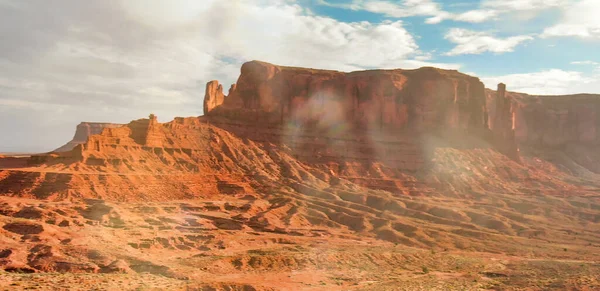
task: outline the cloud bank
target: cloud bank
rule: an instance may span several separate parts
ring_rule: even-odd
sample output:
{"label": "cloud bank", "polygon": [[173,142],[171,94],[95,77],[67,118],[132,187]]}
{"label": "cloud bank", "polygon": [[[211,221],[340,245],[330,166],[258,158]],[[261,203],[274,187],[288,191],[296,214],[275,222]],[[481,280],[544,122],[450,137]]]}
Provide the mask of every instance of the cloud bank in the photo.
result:
{"label": "cloud bank", "polygon": [[400,20],[377,23],[362,22],[346,23],[327,17],[314,15],[293,1],[271,0],[196,1],[192,0],[118,0],[96,1],[62,0],[51,1],[0,0],[0,71],[11,73],[0,76],[0,131],[6,139],[1,146],[6,150],[24,146],[17,141],[27,140],[32,144],[39,142],[24,135],[42,137],[50,143],[46,149],[51,149],[69,139],[75,125],[82,120],[124,122],[155,112],[163,122],[177,116],[196,116],[202,114],[202,102],[205,82],[217,78],[225,83],[234,83],[242,62],[257,59],[278,64],[342,70],[352,70],[368,68],[413,68],[426,65],[458,68],[458,65],[429,63],[427,54],[420,51],[415,39]]}

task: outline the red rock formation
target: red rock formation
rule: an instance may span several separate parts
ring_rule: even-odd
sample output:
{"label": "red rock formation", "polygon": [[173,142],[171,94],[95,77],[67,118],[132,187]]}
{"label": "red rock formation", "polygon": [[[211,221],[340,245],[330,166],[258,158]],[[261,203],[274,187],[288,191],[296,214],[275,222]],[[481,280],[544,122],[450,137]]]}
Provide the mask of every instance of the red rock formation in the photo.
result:
{"label": "red rock formation", "polygon": [[512,93],[519,102],[517,110],[517,139],[521,142],[529,144],[537,144],[550,147],[563,146],[569,143],[596,144],[600,144],[600,118],[598,118],[598,112],[600,112],[600,95],[594,95],[586,94],[562,96],[529,96],[524,94]]}
{"label": "red rock formation", "polygon": [[[224,101],[223,87],[219,83],[218,81],[211,81],[207,84],[203,106],[204,114],[211,112],[215,108],[221,105]],[[233,85],[229,92],[234,89]]]}
{"label": "red rock formation", "polygon": [[[506,92],[506,96],[512,100],[514,119],[515,140],[522,149],[552,149],[557,150],[585,168],[593,172],[600,173],[600,166],[597,162],[600,158],[600,121],[599,115],[600,109],[600,95],[586,94],[555,96],[536,96],[513,92]],[[487,101],[490,114],[490,122],[494,122],[497,110],[495,103],[496,91],[487,90]]]}
{"label": "red rock formation", "polygon": [[493,120],[489,121],[490,128],[492,131],[495,144],[498,150],[515,160],[519,160],[518,149],[515,138],[514,119],[514,111],[512,99],[506,96],[506,84],[500,83],[496,92],[496,97],[491,99],[494,104],[493,108],[494,108]]}
{"label": "red rock formation", "polygon": [[114,128],[122,126],[121,124],[105,123],[83,122],[77,126],[75,134],[72,140],[66,144],[60,147],[52,152],[65,152],[70,151],[78,145],[86,142],[89,136],[101,133],[104,128]]}
{"label": "red rock formation", "polygon": [[[78,162],[76,161],[97,165],[104,165],[112,162],[119,163],[122,159],[117,157],[119,150],[131,148],[155,148],[172,147],[166,137],[163,126],[157,121],[157,117],[151,113],[148,119],[140,119],[132,121],[126,125],[110,125],[103,128],[99,134],[88,135],[86,140],[75,145],[72,150],[50,154],[33,155],[29,160],[29,164],[36,165],[56,161],[67,163]],[[80,139],[84,137],[85,131],[80,131],[75,135]],[[112,155],[116,157],[108,159],[98,158],[103,155]]]}
{"label": "red rock formation", "polygon": [[[404,130],[427,131],[454,129],[480,131],[486,129],[484,85],[478,79],[458,72],[431,68],[423,68],[416,70],[380,70],[345,73],[341,72],[277,66],[263,62],[253,61],[243,65],[240,77],[223,104],[212,110],[205,111],[210,117],[223,117],[267,124],[283,124],[291,122],[305,126],[313,127],[325,121],[330,124],[344,125],[353,129],[388,129],[395,132]],[[207,92],[214,92],[215,82],[208,82]]]}
{"label": "red rock formation", "polygon": [[128,126],[131,132],[128,133],[133,140],[140,145],[155,147],[163,147],[161,136],[162,138],[161,132],[162,133],[161,127],[157,120],[157,118],[154,114],[150,114],[149,119],[142,119],[131,122]]}
{"label": "red rock formation", "polygon": [[[466,75],[453,70],[443,70],[429,67],[412,70],[377,70],[346,73],[333,71],[278,66],[262,62],[254,61],[242,65],[240,78],[222,104],[206,114],[209,119],[222,127],[239,135],[261,140],[269,139],[273,141],[287,143],[299,157],[310,159],[329,157],[335,160],[377,160],[385,156],[388,162],[403,170],[419,170],[429,158],[428,150],[436,145],[430,140],[424,141],[423,135],[433,134],[445,138],[435,143],[452,141],[465,142],[465,136],[484,138],[513,159],[518,159],[517,148],[510,132],[512,128],[510,102],[502,100],[497,102],[509,106],[502,110],[502,120],[511,123],[498,131],[495,137],[490,137],[484,87],[478,78]],[[207,84],[207,91],[214,87],[214,81]],[[357,142],[345,140],[345,137],[355,138]],[[336,142],[318,139],[334,138]],[[265,135],[266,128],[273,128]]]}
{"label": "red rock formation", "polygon": [[[416,195],[414,174],[427,175],[439,162],[439,152],[449,148],[489,150],[494,145],[505,153],[511,153],[502,147],[510,143],[510,126],[503,126],[495,140],[488,126],[484,88],[479,79],[453,71],[428,68],[413,70],[379,70],[348,73],[277,66],[260,62],[245,63],[239,80],[222,103],[199,118],[179,118],[161,125],[153,114],[147,119],[134,120],[125,126],[105,129],[71,151],[57,155],[40,155],[31,158],[32,164],[45,164],[59,172],[57,176],[75,185],[93,183],[96,195],[121,196],[130,191],[136,197],[152,192],[154,197],[170,197],[169,190],[178,198],[195,195],[188,185],[202,181],[203,191],[238,192],[248,188],[235,185],[250,183],[263,187],[283,178],[303,183],[340,183],[341,178],[363,186]],[[79,172],[145,173],[157,181],[156,189],[138,185],[127,188],[129,177],[116,177],[113,183],[122,185],[118,192],[111,188],[100,191],[97,182],[63,172]],[[24,175],[12,173],[6,183],[12,193],[21,193],[11,183],[16,180],[37,182],[40,178],[36,174]],[[50,191],[61,197],[69,196],[68,187]],[[215,81],[208,84],[207,92],[222,92]],[[305,184],[293,185],[301,192],[308,191]],[[310,174],[300,164],[317,170]],[[164,177],[163,173],[179,173],[174,177]],[[236,179],[222,179],[223,175],[235,175]],[[511,116],[503,116],[502,122],[510,120]],[[496,164],[513,162],[502,160]],[[206,99],[215,97],[212,93]]]}
{"label": "red rock formation", "polygon": [[[600,120],[598,113],[600,109],[600,95],[588,94],[565,95],[557,96],[530,95],[516,92],[507,92],[506,96],[513,100],[515,120],[515,137],[519,144],[531,146],[560,148],[572,143],[591,145],[600,145]],[[490,110],[490,122],[494,115],[494,108],[490,106],[492,99],[497,93],[492,90],[487,90],[488,106]]]}

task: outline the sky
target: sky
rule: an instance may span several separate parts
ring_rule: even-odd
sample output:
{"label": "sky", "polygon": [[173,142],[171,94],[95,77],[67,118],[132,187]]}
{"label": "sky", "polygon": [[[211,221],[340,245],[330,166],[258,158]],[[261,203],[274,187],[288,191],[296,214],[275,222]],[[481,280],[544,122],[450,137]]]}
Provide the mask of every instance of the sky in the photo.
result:
{"label": "sky", "polygon": [[206,82],[217,79],[227,88],[236,81],[242,63],[253,59],[283,65],[349,71],[379,68],[411,69],[426,66],[454,69],[479,77],[489,89],[501,82],[507,83],[508,90],[533,94],[600,93],[600,0],[247,0],[0,0],[0,152],[40,152],[54,149],[71,139],[80,121],[125,123],[155,113],[165,123],[177,116],[201,116]]}

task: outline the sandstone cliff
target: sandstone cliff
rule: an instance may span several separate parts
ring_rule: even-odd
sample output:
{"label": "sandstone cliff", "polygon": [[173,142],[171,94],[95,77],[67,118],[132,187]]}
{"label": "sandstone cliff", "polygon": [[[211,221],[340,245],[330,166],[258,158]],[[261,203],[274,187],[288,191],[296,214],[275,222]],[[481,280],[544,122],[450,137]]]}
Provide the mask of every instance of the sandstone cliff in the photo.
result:
{"label": "sandstone cliff", "polygon": [[[546,147],[561,147],[571,143],[578,143],[592,145],[600,144],[600,106],[600,95],[590,94],[561,95],[551,96],[535,95],[513,92],[506,92],[506,96],[512,100],[515,117],[515,133],[517,141],[522,144]],[[488,108],[498,91],[486,90]],[[490,108],[491,114],[496,108]]]}
{"label": "sandstone cliff", "polygon": [[559,146],[564,145],[570,142],[575,142],[585,144],[600,144],[600,95],[585,94],[564,96],[526,96],[522,94],[513,93],[514,98],[518,103],[516,120],[518,129],[517,137],[521,142],[533,144],[537,143],[546,146]]}
{"label": "sandstone cliff", "polygon": [[[212,117],[220,116],[240,120],[245,119],[266,124],[278,124],[293,123],[313,127],[324,122],[331,124],[345,125],[354,129],[389,129],[393,131],[413,130],[420,131],[447,129],[480,130],[487,128],[485,114],[485,97],[483,84],[476,78],[454,71],[426,68],[414,70],[376,70],[347,73],[332,71],[285,67],[254,61],[243,64],[238,81],[224,100],[222,105],[204,113]],[[219,100],[223,90],[214,90],[216,83],[210,82],[207,86],[207,92],[216,92],[207,100]]]}
{"label": "sandstone cliff", "polygon": [[[468,138],[478,138],[494,146],[512,159],[518,160],[518,151],[513,137],[509,132],[512,127],[512,114],[511,109],[502,111],[502,120],[510,124],[508,128],[491,131],[489,126],[485,90],[481,80],[455,71],[427,67],[414,70],[374,70],[347,73],[332,71],[278,66],[253,60],[243,65],[239,79],[222,104],[205,113],[208,119],[226,129],[246,137],[264,139],[269,137],[274,142],[286,141],[301,157],[327,156],[346,159],[350,156],[358,156],[364,160],[376,160],[385,157],[402,169],[419,170],[429,158],[426,150],[434,146],[431,141],[423,141],[431,135],[443,138],[436,143],[448,142],[468,144]],[[214,97],[207,95],[206,100],[219,99],[223,91],[214,89],[214,81],[207,84],[207,92],[216,92]],[[333,138],[337,142],[313,141],[323,138]],[[273,128],[273,133],[263,134],[266,128]],[[358,139],[360,143],[350,142],[346,139]],[[493,99],[504,100],[504,95]]]}
{"label": "sandstone cliff", "polygon": [[[600,166],[597,162],[600,158],[600,95],[588,94],[582,94],[555,96],[537,96],[514,92],[506,92],[506,96],[511,100],[511,110],[514,117],[514,124],[513,124],[515,139],[521,148],[528,149],[554,149],[559,150],[584,167],[596,173],[600,173]],[[497,118],[496,114],[499,110],[495,102],[498,91],[486,90],[488,107],[490,114],[490,122]]]}
{"label": "sandstone cliff", "polygon": [[[521,161],[517,143],[523,136],[517,118],[532,98],[505,91],[503,84],[498,92],[486,91],[479,79],[454,71],[426,68],[414,70],[379,70],[348,73],[277,66],[260,62],[244,63],[238,82],[230,88],[228,97],[223,95],[223,87],[213,80],[207,87],[205,105],[212,109],[199,118],[181,118],[162,124],[152,115],[120,127],[106,128],[69,152],[31,157],[31,164],[42,164],[59,172],[107,172],[151,175],[157,184],[148,189],[136,184],[133,178],[118,177],[123,188],[108,194],[108,186],[92,187],[94,193],[87,195],[111,195],[138,197],[151,193],[155,199],[170,197],[181,198],[196,195],[191,187],[210,193],[247,190],[282,183],[293,183],[298,191],[306,191],[306,185],[339,185],[347,182],[364,187],[412,195],[435,192],[432,188],[449,189],[456,193],[477,188],[498,191],[508,191],[508,185],[525,181],[528,185],[546,189],[565,189],[555,173],[529,172],[531,154]],[[583,164],[598,160],[591,155],[572,157],[575,162]],[[85,178],[65,174],[64,180],[92,183]],[[55,192],[65,196],[66,187]],[[502,182],[490,183],[490,177]],[[596,171],[591,165],[585,168]],[[32,183],[39,179],[33,176]]]}
{"label": "sandstone cliff", "polygon": [[73,139],[64,145],[54,150],[53,152],[66,152],[70,151],[78,145],[86,142],[89,136],[93,135],[100,134],[104,128],[114,128],[123,126],[119,124],[107,123],[82,122],[77,126],[75,134]]}
{"label": "sandstone cliff", "polygon": [[514,159],[519,159],[518,150],[515,138],[514,105],[513,99],[506,96],[506,85],[502,83],[498,85],[498,90],[496,91],[496,95],[490,98],[490,107],[494,107],[494,114],[490,115],[488,114],[488,123],[492,132],[495,144],[498,149],[499,150]]}

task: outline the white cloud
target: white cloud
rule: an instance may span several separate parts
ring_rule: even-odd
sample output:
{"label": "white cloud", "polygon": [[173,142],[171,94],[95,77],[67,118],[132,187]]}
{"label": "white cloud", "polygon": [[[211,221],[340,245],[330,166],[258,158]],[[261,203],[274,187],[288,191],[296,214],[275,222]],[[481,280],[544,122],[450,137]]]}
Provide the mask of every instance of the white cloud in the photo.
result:
{"label": "white cloud", "polygon": [[599,65],[600,63],[593,61],[588,60],[584,61],[574,61],[569,64],[578,65]]}
{"label": "white cloud", "polygon": [[[290,0],[243,0],[229,1],[207,0],[202,1],[186,0],[169,1],[169,6],[160,0],[83,1],[65,0],[50,1],[0,0],[0,71],[10,73],[0,76],[0,137],[14,131],[14,118],[26,120],[40,120],[40,111],[47,109],[61,113],[50,117],[53,130],[25,121],[20,128],[34,138],[49,130],[56,133],[48,146],[59,145],[70,137],[73,126],[82,120],[126,122],[155,112],[163,122],[175,116],[201,115],[205,82],[218,78],[226,87],[236,79],[242,62],[257,59],[277,64],[341,70],[352,70],[372,68],[412,68],[429,65],[456,69],[459,65],[433,63],[429,54],[420,51],[413,36],[405,29],[402,21],[344,23],[331,18],[316,16]],[[427,7],[414,4],[419,1],[411,0],[419,13],[427,13]],[[9,142],[32,143],[16,137]],[[19,115],[10,114],[19,106]]]}
{"label": "white cloud", "polygon": [[448,19],[452,17],[453,15],[447,12],[441,12],[432,17],[427,18],[425,21],[425,23],[430,24],[437,24]]}
{"label": "white cloud", "polygon": [[[414,16],[420,16],[427,17],[425,22],[429,24],[437,24],[443,21],[450,20],[473,23],[479,23],[499,19],[500,14],[514,14],[525,15],[529,18],[546,9],[561,7],[575,2],[577,0],[482,0],[480,4],[475,9],[454,13],[444,10],[442,5],[435,1],[431,0],[405,0],[397,1],[375,0],[355,0],[349,3],[332,3],[327,0],[318,0],[318,4],[342,8],[381,14],[387,17],[394,18],[402,18]],[[450,4],[451,7],[464,7],[473,6],[472,4]]]}
{"label": "white cloud", "polygon": [[482,0],[478,9],[456,14],[449,18],[454,20],[475,23],[479,23],[493,20],[508,21],[508,19],[519,20],[531,19],[546,9],[560,8],[571,4],[579,0]]}
{"label": "white cloud", "polygon": [[597,76],[593,76],[597,79],[600,78],[600,63],[595,61],[585,60],[587,61],[576,61],[569,63],[573,65],[578,65],[593,66],[593,71],[596,75]]}
{"label": "white cloud", "polygon": [[453,20],[466,22],[477,23],[485,21],[497,15],[496,11],[490,10],[474,10],[456,14],[443,10],[442,5],[432,0],[411,0],[393,1],[371,0],[354,0],[353,2],[340,4],[327,2],[326,0],[319,0],[319,3],[323,5],[360,11],[367,11],[373,13],[381,14],[387,17],[394,18],[402,18],[416,16],[421,16],[428,17],[425,22],[429,24],[436,24],[446,20]]}
{"label": "white cloud", "polygon": [[480,23],[488,21],[495,19],[499,15],[499,11],[493,10],[489,10],[478,9],[474,10],[469,10],[465,12],[459,13],[451,13],[443,11],[439,13],[433,17],[427,18],[425,22],[429,24],[436,24],[446,20],[451,20],[472,23]]}
{"label": "white cloud", "polygon": [[554,95],[573,94],[585,92],[598,92],[600,89],[600,83],[594,78],[585,76],[581,72],[573,71],[566,71],[558,69],[551,69],[544,71],[520,74],[511,74],[502,76],[486,77],[480,78],[487,88],[496,88],[496,85],[501,82],[507,84],[507,90],[512,91],[526,93],[536,95]]}
{"label": "white cloud", "polygon": [[486,32],[479,32],[458,28],[452,28],[444,37],[451,42],[457,44],[452,50],[446,53],[446,55],[453,56],[467,54],[480,54],[484,52],[503,53],[514,51],[515,47],[525,41],[534,39],[533,37],[524,35],[505,38],[498,38]]}
{"label": "white cloud", "polygon": [[478,23],[487,21],[497,16],[498,15],[498,11],[494,10],[472,10],[462,13],[459,14],[454,17],[454,20],[474,23]]}
{"label": "white cloud", "polygon": [[323,5],[360,11],[367,11],[373,13],[381,14],[393,18],[402,18],[414,16],[438,16],[446,13],[442,10],[441,5],[431,0],[406,0],[391,2],[393,1],[375,0],[355,0],[349,3],[331,3],[326,0],[319,0],[318,3]]}
{"label": "white cloud", "polygon": [[534,10],[545,9],[555,7],[559,7],[570,4],[576,1],[573,0],[484,0],[481,2],[481,6],[500,10],[517,10],[515,11]]}
{"label": "white cloud", "polygon": [[257,0],[253,1],[239,1],[234,5],[220,1],[215,1],[211,9],[203,13],[197,14],[197,19],[211,18],[206,21],[195,21],[178,27],[184,30],[191,30],[191,33],[181,35],[188,41],[203,41],[204,51],[211,55],[220,55],[239,60],[248,60],[257,59],[283,65],[301,66],[343,70],[352,70],[375,67],[388,67],[393,68],[402,67],[408,60],[422,56],[413,36],[405,29],[403,21],[386,21],[378,24],[365,22],[344,23],[331,18],[312,15],[298,5],[282,0]]}
{"label": "white cloud", "polygon": [[595,27],[589,24],[579,24],[561,23],[545,29],[541,36],[543,38],[561,36],[573,36],[583,38],[600,38],[600,27]]}
{"label": "white cloud", "polygon": [[573,36],[583,38],[596,39],[600,39],[600,12],[600,6],[597,0],[582,0],[573,5],[566,8],[559,23],[544,30],[542,37],[567,36]]}

